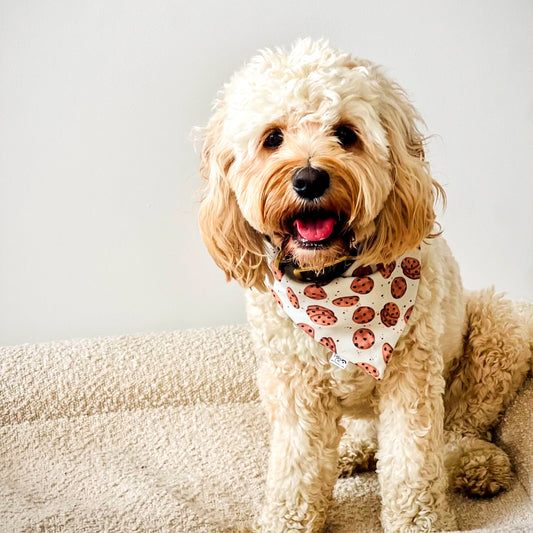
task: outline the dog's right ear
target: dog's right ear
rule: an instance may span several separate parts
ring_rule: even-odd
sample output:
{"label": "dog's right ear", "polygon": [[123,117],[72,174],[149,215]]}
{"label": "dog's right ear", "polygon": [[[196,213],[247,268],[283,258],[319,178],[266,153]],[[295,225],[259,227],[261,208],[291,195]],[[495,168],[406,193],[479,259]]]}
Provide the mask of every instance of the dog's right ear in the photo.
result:
{"label": "dog's right ear", "polygon": [[206,247],[218,266],[225,272],[228,282],[232,277],[245,287],[254,287],[260,290],[266,290],[265,277],[270,275],[265,256],[263,237],[246,221],[241,212],[234,193],[228,181],[228,175],[235,159],[232,148],[225,141],[223,135],[223,127],[226,112],[223,105],[219,105],[204,131],[203,147],[201,154],[201,175],[206,183],[204,194],[200,205],[199,216],[200,231]]}

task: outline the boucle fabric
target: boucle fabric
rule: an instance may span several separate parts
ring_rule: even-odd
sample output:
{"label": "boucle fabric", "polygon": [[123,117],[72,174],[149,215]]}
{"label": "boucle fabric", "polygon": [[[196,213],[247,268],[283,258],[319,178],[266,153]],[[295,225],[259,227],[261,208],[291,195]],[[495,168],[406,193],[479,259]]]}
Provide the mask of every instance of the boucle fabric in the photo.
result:
{"label": "boucle fabric", "polygon": [[[0,348],[0,533],[35,532],[200,532],[243,532],[261,506],[268,451],[268,427],[259,403],[254,378],[257,362],[245,326],[232,326],[198,330]],[[498,441],[511,454],[517,473],[511,491],[492,499],[476,500],[453,494],[452,499],[461,531],[506,532],[533,531],[533,383],[529,378],[496,433]],[[327,525],[327,533],[380,532],[377,478],[373,472],[338,481]]]}

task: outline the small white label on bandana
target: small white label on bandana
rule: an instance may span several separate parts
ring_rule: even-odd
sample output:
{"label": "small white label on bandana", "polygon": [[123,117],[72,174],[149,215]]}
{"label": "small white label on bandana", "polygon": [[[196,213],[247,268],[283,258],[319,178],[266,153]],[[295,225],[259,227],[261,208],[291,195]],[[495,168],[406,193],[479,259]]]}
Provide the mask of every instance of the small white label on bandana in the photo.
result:
{"label": "small white label on bandana", "polygon": [[270,289],[275,299],[295,325],[333,353],[330,363],[344,369],[350,361],[377,379],[382,379],[387,365],[414,309],[421,271],[420,250],[415,249],[387,265],[378,265],[355,268],[351,265],[338,277],[325,282],[300,281],[282,270],[284,265],[270,264],[275,279]]}
{"label": "small white label on bandana", "polygon": [[344,359],[334,352],[331,357],[329,362],[334,365],[342,369],[345,369],[348,363],[349,362],[345,359]]}

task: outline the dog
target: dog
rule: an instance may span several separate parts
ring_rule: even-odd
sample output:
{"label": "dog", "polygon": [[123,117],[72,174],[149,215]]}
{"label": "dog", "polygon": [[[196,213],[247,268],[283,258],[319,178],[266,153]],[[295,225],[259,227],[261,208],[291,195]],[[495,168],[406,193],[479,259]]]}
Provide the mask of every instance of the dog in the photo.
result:
{"label": "dog", "polygon": [[223,87],[203,135],[201,175],[206,182],[199,213],[201,236],[219,268],[245,288],[253,341],[263,361],[258,376],[261,398],[271,425],[271,446],[264,505],[253,528],[262,532],[322,532],[336,477],[376,467],[382,503],[381,523],[386,532],[420,532],[454,529],[457,525],[446,499],[447,487],[486,497],[509,487],[512,469],[507,455],[490,441],[490,432],[531,368],[531,331],[511,303],[489,290],[470,294],[463,290],[458,267],[436,221],[435,204],[446,197],[442,188],[432,177],[425,156],[419,116],[402,89],[373,63],[333,49],[327,42],[302,39],[289,50],[265,50],[249,62]]}

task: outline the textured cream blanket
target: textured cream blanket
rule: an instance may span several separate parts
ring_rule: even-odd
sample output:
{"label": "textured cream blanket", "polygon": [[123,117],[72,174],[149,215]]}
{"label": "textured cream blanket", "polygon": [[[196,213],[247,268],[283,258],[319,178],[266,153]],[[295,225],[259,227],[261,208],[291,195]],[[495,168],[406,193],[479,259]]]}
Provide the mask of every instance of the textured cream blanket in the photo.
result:
{"label": "textured cream blanket", "polygon": [[[227,532],[243,530],[261,506],[267,451],[268,428],[259,404],[253,376],[257,364],[245,327],[234,326],[202,330],[0,348],[0,531],[8,533],[27,532]],[[498,430],[497,439],[512,456],[517,477],[510,492],[489,500],[471,500],[455,494],[452,499],[462,531],[533,531],[533,384],[529,380]],[[376,476],[370,473],[338,481],[327,532],[381,532]]]}

